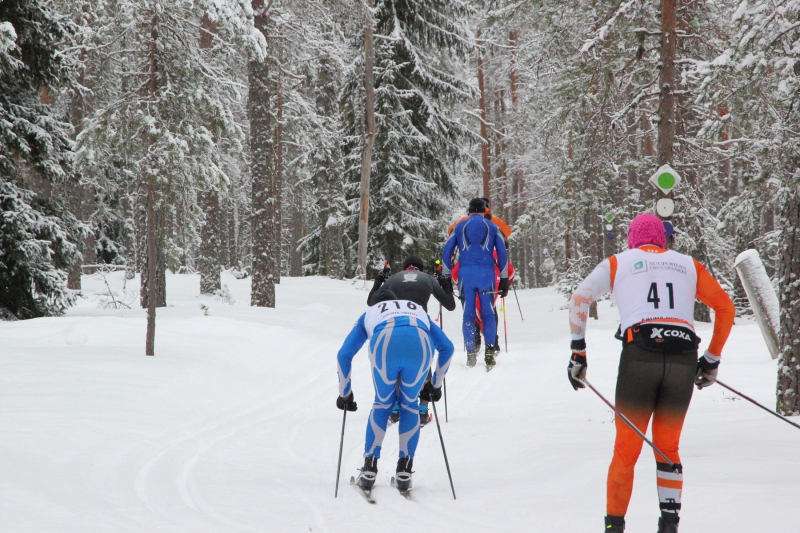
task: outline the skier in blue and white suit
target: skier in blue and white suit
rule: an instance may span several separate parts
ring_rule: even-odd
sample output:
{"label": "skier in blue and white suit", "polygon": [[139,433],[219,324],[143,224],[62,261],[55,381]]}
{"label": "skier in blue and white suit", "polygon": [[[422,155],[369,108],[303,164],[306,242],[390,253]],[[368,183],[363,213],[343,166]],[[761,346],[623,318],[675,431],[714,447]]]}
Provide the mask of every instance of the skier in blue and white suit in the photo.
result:
{"label": "skier in blue and white suit", "polygon": [[[462,329],[468,355],[467,366],[475,366],[477,352],[475,345],[476,309],[476,295],[480,298],[482,320],[485,339],[496,339],[496,324],[494,314],[495,259],[493,251],[497,251],[497,263],[500,273],[499,295],[504,298],[508,292],[508,256],[501,232],[497,226],[485,217],[486,205],[482,199],[477,198],[470,201],[468,211],[470,216],[456,225],[444,248],[442,257],[443,271],[444,275],[450,275],[454,254],[457,248],[459,255],[459,292],[464,308]],[[499,347],[486,342],[485,361],[488,369],[493,368]]]}
{"label": "skier in blue and white suit", "polygon": [[[411,301],[399,300],[387,289],[381,289],[378,301],[359,318],[338,353],[339,396],[336,407],[356,410],[351,385],[351,367],[353,358],[368,339],[375,396],[366,431],[365,462],[357,484],[366,490],[371,490],[377,473],[377,464],[389,417],[396,399],[400,405],[399,433],[400,441],[397,482],[407,481],[409,489],[412,463],[420,433],[419,407],[418,398],[424,385],[423,395],[435,401],[441,396],[441,389],[454,349],[453,344],[444,333],[430,318],[421,306]],[[432,362],[434,347],[438,353],[437,364],[430,383],[424,384]]]}

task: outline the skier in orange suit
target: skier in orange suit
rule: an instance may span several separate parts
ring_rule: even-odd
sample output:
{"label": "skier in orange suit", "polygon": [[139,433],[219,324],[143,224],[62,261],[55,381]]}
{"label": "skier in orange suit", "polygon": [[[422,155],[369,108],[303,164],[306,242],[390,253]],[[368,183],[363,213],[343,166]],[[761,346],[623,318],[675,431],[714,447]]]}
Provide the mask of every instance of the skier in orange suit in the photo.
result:
{"label": "skier in orange suit", "polygon": [[[734,304],[719,284],[700,263],[691,257],[667,249],[664,225],[654,214],[643,214],[632,220],[628,235],[628,250],[606,259],[578,286],[571,298],[569,319],[572,339],[568,377],[575,390],[583,388],[587,365],[585,335],[588,306],[610,291],[613,295],[620,315],[620,336],[623,343],[615,396],[616,407],[644,434],[652,417],[652,442],[668,459],[668,463],[656,452],[657,486],[661,513],[657,533],[677,533],[683,481],[683,470],[678,451],[682,428],[695,384],[698,389],[713,385],[723,347],[730,333],[735,314]],[[631,497],[635,465],[644,441],[619,417],[615,417],[616,439],[607,481],[607,515],[605,519],[606,533],[623,533],[625,526],[624,518]],[[695,298],[715,310],[713,335],[705,353],[698,358],[699,339],[694,331],[694,310]]]}

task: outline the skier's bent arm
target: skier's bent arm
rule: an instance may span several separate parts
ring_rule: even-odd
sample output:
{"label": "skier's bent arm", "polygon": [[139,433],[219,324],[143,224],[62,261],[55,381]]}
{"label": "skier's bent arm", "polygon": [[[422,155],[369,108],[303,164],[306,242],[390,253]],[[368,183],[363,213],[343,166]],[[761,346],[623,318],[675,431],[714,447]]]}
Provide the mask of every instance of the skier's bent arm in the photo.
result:
{"label": "skier's bent arm", "polygon": [[456,306],[455,300],[453,294],[447,294],[438,282],[432,277],[432,286],[434,297],[449,311],[455,310]]}
{"label": "skier's bent arm", "polygon": [[711,341],[707,351],[718,360],[732,328],[735,315],[735,307],[729,296],[703,265],[695,260],[694,262],[697,273],[697,288],[696,295],[697,299],[715,311],[714,327]]}
{"label": "skier's bent arm", "polygon": [[497,252],[497,264],[500,271],[500,278],[508,278],[509,276],[508,272],[509,268],[507,249],[499,231],[498,232],[495,238],[495,248]]}
{"label": "skier's bent arm", "polygon": [[351,393],[351,379],[352,359],[368,339],[366,329],[364,325],[365,314],[362,314],[345,340],[337,355],[338,363],[339,393],[340,397],[345,397]]}
{"label": "skier's bent arm", "polygon": [[573,341],[584,341],[589,305],[612,290],[612,271],[610,259],[606,259],[602,262],[584,279],[571,296],[569,314],[571,337]]}
{"label": "skier's bent arm", "polygon": [[455,233],[453,233],[448,240],[445,245],[442,256],[442,273],[445,275],[450,275],[450,271],[453,267],[452,262],[453,255],[455,251],[456,245],[456,240]]}
{"label": "skier's bent arm", "polygon": [[442,330],[435,323],[431,322],[429,331],[432,343],[438,353],[437,360],[437,366],[432,378],[432,385],[436,388],[442,387],[444,377],[449,368],[454,351],[454,347],[452,343]]}

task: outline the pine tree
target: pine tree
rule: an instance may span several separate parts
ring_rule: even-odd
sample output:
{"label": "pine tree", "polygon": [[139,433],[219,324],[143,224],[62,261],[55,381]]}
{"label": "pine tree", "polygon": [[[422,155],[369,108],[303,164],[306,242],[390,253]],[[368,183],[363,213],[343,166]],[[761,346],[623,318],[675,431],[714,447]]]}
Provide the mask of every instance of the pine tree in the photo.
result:
{"label": "pine tree", "polygon": [[38,0],[20,0],[0,3],[0,124],[0,212],[0,306],[1,314],[29,318],[61,314],[74,301],[74,295],[67,288],[67,271],[79,258],[75,244],[84,228],[68,211],[63,199],[53,192],[76,181],[69,121],[51,101],[51,94],[71,83],[74,76],[73,66],[65,57],[61,48],[75,29],[45,2]]}
{"label": "pine tree", "polygon": [[[372,10],[375,38],[375,90],[376,136],[372,161],[370,200],[369,264],[374,268],[388,261],[397,267],[409,252],[425,257],[433,257],[445,224],[443,220],[457,189],[452,163],[465,158],[466,146],[478,140],[467,127],[449,113],[449,107],[474,98],[475,90],[463,78],[466,62],[473,49],[472,37],[465,23],[471,11],[466,2],[447,0],[379,0]],[[364,68],[363,55],[351,64],[342,96],[346,138],[344,149],[349,198],[356,199],[360,174],[364,92],[362,83]],[[355,228],[358,211],[352,203],[351,228]]]}
{"label": "pine tree", "polygon": [[[126,173],[136,197],[137,241],[146,244],[142,280],[143,306],[148,307],[148,334],[146,352],[152,356],[156,306],[165,304],[164,269],[186,261],[189,251],[198,247],[202,212],[197,207],[197,192],[219,189],[226,177],[221,169],[223,145],[241,151],[244,133],[236,115],[244,96],[231,68],[238,64],[239,55],[264,46],[252,32],[252,14],[248,5],[236,0],[195,2],[188,0],[148,0],[108,5],[114,16],[108,18],[110,26],[116,29],[116,37],[107,45],[93,50],[113,65],[115,78],[99,85],[99,95],[92,114],[84,120],[84,127],[79,140],[82,155],[81,164],[88,169],[103,168],[103,161],[117,161]],[[205,49],[199,41],[203,17],[216,25],[214,45]],[[104,173],[95,172],[102,189]]]}

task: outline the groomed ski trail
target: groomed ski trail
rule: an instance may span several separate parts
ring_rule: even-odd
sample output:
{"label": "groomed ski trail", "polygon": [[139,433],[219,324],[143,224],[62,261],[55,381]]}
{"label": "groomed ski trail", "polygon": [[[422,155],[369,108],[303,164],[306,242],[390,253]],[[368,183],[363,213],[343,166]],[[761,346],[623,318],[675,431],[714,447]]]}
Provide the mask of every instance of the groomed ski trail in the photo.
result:
{"label": "groomed ski trail", "polygon": [[[564,298],[548,288],[517,292],[527,321],[523,323],[514,309],[508,311],[508,353],[502,350],[492,371],[465,367],[466,353],[458,349],[447,378],[449,423],[440,420],[458,499],[453,501],[434,421],[423,429],[414,465],[414,501],[403,501],[389,483],[397,462],[397,426],[388,429],[374,493],[378,505],[369,505],[345,484],[363,463],[364,432],[373,394],[366,352],[355,356],[353,375],[358,412],[348,414],[339,498],[333,498],[342,411],[336,410],[335,352],[365,306],[367,291],[349,282],[315,278],[283,278],[278,288],[278,309],[249,308],[249,281],[222,275],[238,304],[230,305],[199,294],[199,277],[168,274],[168,308],[158,309],[156,358],[144,357],[144,310],[99,310],[96,295],[107,290],[102,282],[84,276],[85,299],[65,317],[0,323],[0,508],[8,531],[109,532],[348,532],[431,530],[446,532],[526,531],[550,533],[599,530],[604,512],[605,479],[614,437],[611,412],[588,391],[574,392],[567,383],[568,333]],[[795,457],[800,433],[716,386],[696,393],[686,423],[681,452],[686,475],[682,532],[789,531],[794,525],[794,504],[800,496],[800,459]],[[719,377],[769,406],[774,403],[775,363],[769,358],[754,322],[736,326],[724,355]],[[590,320],[588,334],[589,380],[612,399],[620,344],[612,338],[617,325],[616,310],[606,300],[599,305],[600,321]],[[655,530],[657,502],[652,454],[644,450],[636,471],[636,482],[627,521],[631,530]],[[462,345],[460,310],[445,313],[445,330],[457,347]],[[711,325],[699,325],[699,336],[709,339]],[[204,316],[200,303],[211,307],[211,316]]]}

